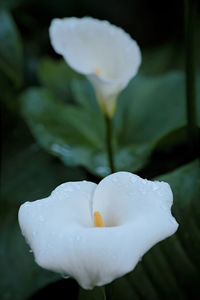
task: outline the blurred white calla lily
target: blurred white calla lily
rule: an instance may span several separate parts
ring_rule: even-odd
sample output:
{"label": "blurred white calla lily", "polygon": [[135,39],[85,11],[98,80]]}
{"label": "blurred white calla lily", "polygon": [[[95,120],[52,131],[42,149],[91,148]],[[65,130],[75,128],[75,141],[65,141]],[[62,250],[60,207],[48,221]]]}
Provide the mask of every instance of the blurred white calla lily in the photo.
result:
{"label": "blurred white calla lily", "polygon": [[86,75],[95,88],[97,98],[100,106],[104,113],[110,117],[112,117],[115,111],[117,97],[120,91],[126,87],[132,77],[136,75],[141,62],[141,52],[136,42],[132,39],[130,35],[120,28],[111,24],[107,21],[102,21],[89,17],[80,18],[70,17],[72,18],[57,19],[53,19],[50,26],[50,40],[55,51],[63,56],[66,61],[73,69],[82,74]]}
{"label": "blurred white calla lily", "polygon": [[149,181],[127,172],[118,172],[104,178],[98,185],[86,181],[65,183],[57,187],[50,196],[44,199],[32,202],[27,202],[20,207],[19,214],[19,221],[22,232],[34,253],[36,262],[43,268],[74,277],[84,289],[91,289],[95,286],[102,286],[134,269],[141,257],[154,245],[172,234],[177,230],[178,224],[171,214],[172,194],[170,187],[167,183]]}

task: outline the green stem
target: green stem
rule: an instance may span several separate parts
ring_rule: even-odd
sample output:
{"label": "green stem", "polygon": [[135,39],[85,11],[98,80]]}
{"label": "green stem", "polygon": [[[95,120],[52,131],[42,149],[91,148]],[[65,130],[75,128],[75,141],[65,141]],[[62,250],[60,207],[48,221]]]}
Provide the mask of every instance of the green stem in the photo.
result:
{"label": "green stem", "polygon": [[106,143],[108,158],[110,169],[112,174],[113,173],[115,172],[114,161],[113,155],[112,140],[112,121],[110,117],[109,119],[109,117],[105,115],[106,131]]}
{"label": "green stem", "polygon": [[108,299],[106,297],[106,291],[105,286],[102,286],[101,288],[103,296],[103,300],[104,300]]}
{"label": "green stem", "polygon": [[187,122],[188,134],[193,150],[196,148],[198,139],[197,111],[196,96],[196,85],[195,62],[195,28],[196,20],[197,0],[185,0],[185,60],[186,82],[186,94],[187,116]]}

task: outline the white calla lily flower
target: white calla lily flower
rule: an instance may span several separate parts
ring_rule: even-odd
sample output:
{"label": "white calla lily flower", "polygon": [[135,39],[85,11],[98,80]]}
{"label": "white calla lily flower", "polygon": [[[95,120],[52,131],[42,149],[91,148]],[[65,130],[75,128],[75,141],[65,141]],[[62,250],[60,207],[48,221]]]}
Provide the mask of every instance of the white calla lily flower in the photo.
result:
{"label": "white calla lily flower", "polygon": [[72,18],[57,19],[53,19],[49,28],[51,42],[54,49],[57,53],[62,55],[71,68],[80,73],[87,76],[91,83],[93,84],[99,104],[104,113],[110,117],[112,117],[115,111],[117,97],[120,91],[126,87],[132,77],[136,75],[141,62],[141,53],[138,45],[131,37],[131,36],[122,29],[105,21],[98,20],[90,17],[79,18],[71,17]]}
{"label": "white calla lily flower", "polygon": [[169,185],[165,182],[149,181],[127,172],[118,172],[104,178],[98,185],[85,181],[64,183],[56,188],[48,198],[32,202],[27,202],[20,207],[19,214],[19,221],[22,232],[33,251],[36,261],[41,267],[70,276],[76,279],[83,288],[91,289],[95,286],[102,286],[131,271],[146,252],[157,243],[173,234],[178,229],[178,224],[171,214],[171,208],[173,196]]}

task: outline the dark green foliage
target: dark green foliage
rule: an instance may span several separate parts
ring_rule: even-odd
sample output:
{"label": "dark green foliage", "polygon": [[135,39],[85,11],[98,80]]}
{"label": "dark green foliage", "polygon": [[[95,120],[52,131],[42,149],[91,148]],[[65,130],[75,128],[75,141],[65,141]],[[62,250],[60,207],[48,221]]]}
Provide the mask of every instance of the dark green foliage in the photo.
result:
{"label": "dark green foliage", "polygon": [[[49,152],[59,157],[67,165],[79,165],[83,166],[91,172],[97,175],[102,176],[109,174],[109,169],[105,147],[105,126],[103,117],[101,112],[98,108],[93,90],[87,80],[71,71],[65,62],[54,62],[49,59],[45,59],[41,64],[40,71],[40,78],[46,88],[30,88],[21,95],[22,112],[32,132],[42,146]],[[114,136],[113,140],[115,152],[115,159],[116,170],[138,171],[145,165],[152,152],[159,143],[160,148],[164,144],[167,149],[168,143],[172,144],[170,138],[173,132],[181,129],[186,125],[186,121],[184,83],[184,76],[182,72],[171,72],[155,77],[147,77],[139,75],[131,81],[126,90],[122,92],[118,100],[117,112],[114,118]],[[177,138],[175,143],[186,141],[186,134],[180,135],[180,142]]]}
{"label": "dark green foliage", "polygon": [[[173,213],[180,225],[176,234],[152,248],[143,258],[134,271],[106,286],[107,300],[119,300],[198,299],[200,271],[200,177],[199,164],[189,152],[186,123],[183,39],[182,41],[183,24],[181,23],[182,1],[173,2],[173,7],[168,3],[156,1],[149,6],[146,1],[121,1],[99,2],[80,0],[76,1],[2,0],[0,4],[0,84],[3,124],[2,132],[4,139],[2,149],[0,215],[0,300],[24,300],[37,293],[32,299],[39,299],[41,288],[45,287],[51,296],[51,289],[47,286],[62,278],[57,274],[51,273],[37,266],[20,231],[17,217],[19,205],[26,201],[31,201],[48,196],[55,187],[63,182],[84,179],[98,182],[103,177],[109,173],[105,143],[105,128],[104,119],[97,103],[93,89],[86,79],[69,68],[64,61],[55,56],[49,43],[48,26],[53,17],[92,15],[112,22],[123,27],[143,46],[154,45],[151,49],[142,48],[143,61],[139,74],[119,96],[116,115],[113,120],[114,133],[113,140],[116,169],[140,173],[145,177],[152,178],[154,174],[163,174],[166,169],[171,171],[155,179],[167,181],[171,185],[174,195]],[[80,290],[79,299],[102,299],[102,291],[97,288],[90,292]],[[200,80],[199,75],[197,79],[198,123],[200,126]],[[196,52],[198,56],[200,44],[199,35],[199,26],[196,26]],[[178,168],[179,162],[190,163]],[[199,56],[195,65],[199,67]],[[55,293],[61,294],[60,287]],[[66,285],[72,282],[66,280]]]}
{"label": "dark green foliage", "polygon": [[[200,194],[200,170],[198,161],[193,162],[174,171],[154,179],[158,180],[168,182],[173,190],[174,197],[173,214],[176,218],[179,224],[179,228],[176,234],[153,247],[141,260],[134,271],[106,286],[107,298],[113,300],[124,299],[128,300],[137,299],[146,299],[150,300],[163,299],[198,299],[199,291],[199,280],[200,260],[199,256],[200,248],[200,208],[199,204]],[[86,299],[96,300],[99,293],[98,287],[89,293],[80,289],[79,300]]]}

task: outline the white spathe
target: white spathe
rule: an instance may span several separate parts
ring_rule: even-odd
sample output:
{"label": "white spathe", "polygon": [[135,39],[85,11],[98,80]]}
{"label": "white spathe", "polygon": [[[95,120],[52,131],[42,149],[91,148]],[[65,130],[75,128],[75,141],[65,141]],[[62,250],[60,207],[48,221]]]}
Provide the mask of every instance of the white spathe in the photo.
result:
{"label": "white spathe", "polygon": [[53,19],[49,28],[50,38],[53,48],[57,53],[62,55],[71,68],[80,73],[86,75],[95,88],[97,98],[100,106],[104,113],[111,117],[114,113],[116,105],[116,100],[120,91],[126,87],[129,82],[136,74],[141,63],[141,53],[136,41],[131,38],[131,36],[122,29],[105,21],[98,20],[90,17],[79,18],[71,17],[72,18],[57,19]]}
{"label": "white spathe", "polygon": [[[134,269],[141,257],[154,245],[174,233],[179,225],[171,214],[171,208],[173,196],[169,185],[164,182],[150,181],[143,179],[138,176],[128,172],[118,172],[104,178],[98,185],[85,181],[64,183],[56,188],[48,198],[31,202],[27,202],[20,207],[19,214],[19,221],[22,232],[33,251],[36,261],[41,267],[70,276],[76,279],[83,288],[91,289],[95,286],[102,286]],[[100,211],[105,227],[93,227],[93,215],[95,211]]]}
{"label": "white spathe", "polygon": [[[88,289],[106,284],[132,270],[144,254],[154,245],[177,231],[178,225],[171,213],[171,208],[173,196],[169,185],[165,182],[149,181],[127,172],[118,172],[104,178],[98,185],[94,183],[85,181],[64,183],[56,188],[49,197],[37,201],[24,203],[19,209],[19,223],[23,234],[34,253],[36,262],[43,268],[74,277],[84,289]],[[96,210],[100,212],[105,226],[100,228],[93,225],[93,214]]]}

